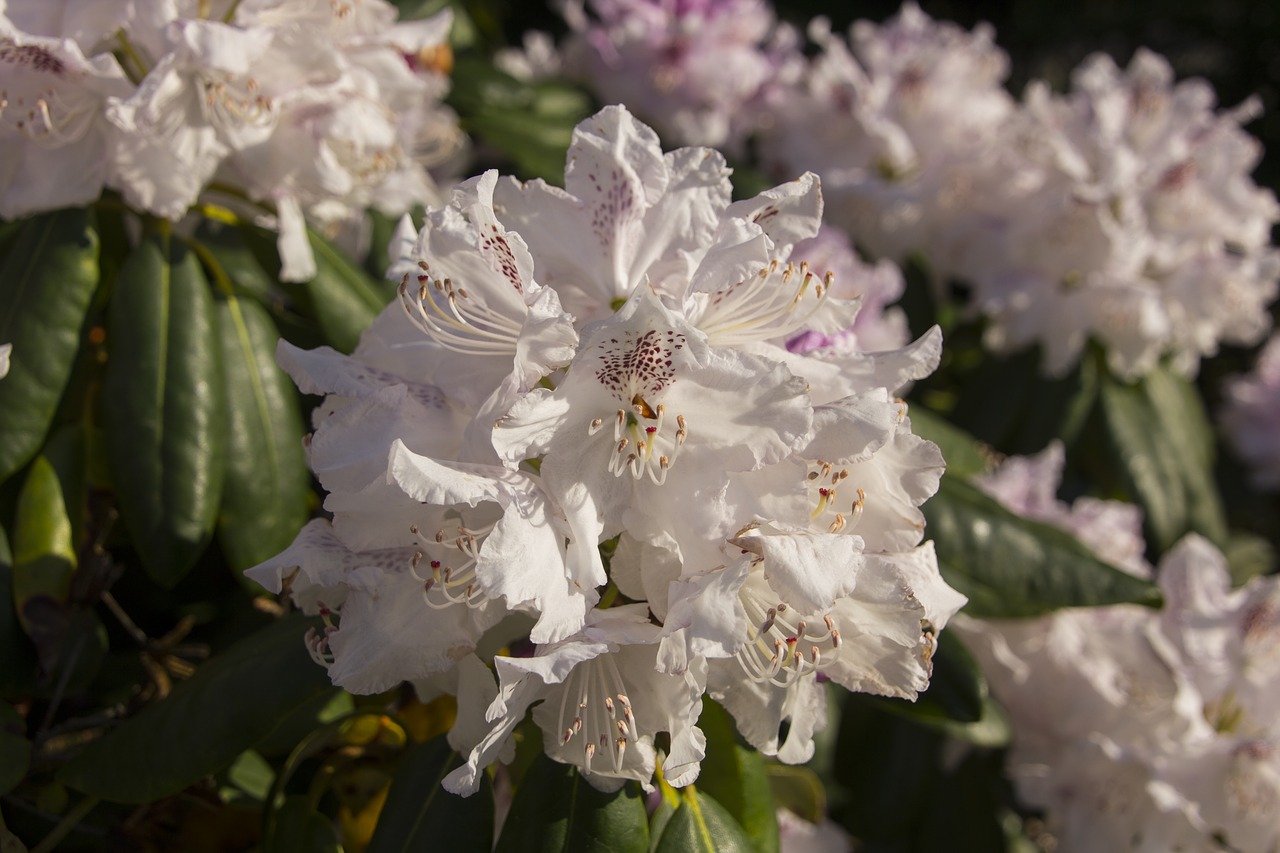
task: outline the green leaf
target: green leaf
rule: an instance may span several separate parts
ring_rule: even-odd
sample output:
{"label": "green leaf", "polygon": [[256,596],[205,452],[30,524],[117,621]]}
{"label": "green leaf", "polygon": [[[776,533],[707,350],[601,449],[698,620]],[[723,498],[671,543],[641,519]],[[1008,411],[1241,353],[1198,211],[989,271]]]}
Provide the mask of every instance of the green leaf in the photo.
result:
{"label": "green leaf", "polygon": [[302,638],[312,621],[289,617],[252,634],[200,667],[192,677],[176,685],[169,697],[149,707],[89,745],[58,772],[59,780],[84,792],[112,802],[142,803],[176,793],[208,774],[227,766],[240,754],[264,739],[287,714],[331,689],[326,671],[312,661]]}
{"label": "green leaf", "polygon": [[342,847],[336,830],[331,821],[314,809],[305,795],[287,797],[281,807],[274,812],[270,830],[262,849],[264,853],[341,853]]}
{"label": "green leaf", "polygon": [[1268,540],[1258,535],[1233,531],[1224,549],[1233,584],[1238,587],[1254,577],[1268,575],[1274,570],[1277,561],[1275,549]]}
{"label": "green leaf", "polygon": [[930,537],[934,538],[940,569],[949,584],[970,598],[965,612],[981,618],[1015,618],[1039,615],[1062,607],[1091,606],[1129,602],[1159,606],[1161,599],[1157,588],[1098,559],[1089,549],[1065,531],[1015,515],[968,482],[945,475],[938,493],[924,505]]}
{"label": "green leaf", "polygon": [[1149,536],[1159,551],[1167,551],[1187,532],[1196,531],[1221,546],[1228,539],[1225,516],[1213,477],[1213,436],[1202,402],[1189,380],[1164,366],[1152,371],[1137,384],[1125,384],[1108,375],[1102,384],[1101,407],[1112,451],[1112,463],[1121,474],[1125,485],[1143,508]]}
{"label": "green leaf", "polygon": [[704,698],[704,708],[697,724],[707,738],[706,752],[697,781],[699,791],[714,798],[741,827],[758,853],[777,853],[779,848],[778,827],[772,789],[763,754],[741,742],[732,718],[719,704]]}
{"label": "green leaf", "polygon": [[30,762],[31,744],[26,737],[26,720],[8,703],[0,702],[0,794],[7,793],[17,786],[25,776]]}
{"label": "green leaf", "polygon": [[938,445],[943,454],[947,472],[954,476],[969,476],[983,473],[990,467],[992,456],[989,450],[984,450],[977,440],[960,428],[950,423],[941,416],[919,405],[910,407],[909,414],[913,433]]}
{"label": "green leaf", "polygon": [[525,83],[496,68],[485,58],[475,55],[459,55],[457,59],[449,101],[459,113],[464,128],[510,159],[521,179],[540,177],[562,186],[566,153],[575,126],[592,112],[591,100],[579,89],[556,82]]}
{"label": "green leaf", "polygon": [[349,260],[332,244],[312,231],[308,231],[316,262],[317,272],[315,277],[303,286],[308,297],[308,305],[328,343],[341,352],[349,353],[354,350],[362,333],[389,301],[367,274]]}
{"label": "green leaf", "polygon": [[788,765],[769,761],[766,769],[776,805],[788,810],[811,823],[819,823],[827,818],[827,799],[825,787],[817,773],[804,765]]}
{"label": "green leaf", "polygon": [[35,455],[43,443],[68,380],[80,345],[82,327],[99,279],[99,240],[92,209],[70,209],[37,216],[26,221],[15,239],[16,250],[9,253],[0,269],[0,342],[13,344],[10,371],[0,386],[0,482],[8,478]]}
{"label": "green leaf", "polygon": [[955,635],[946,634],[932,657],[933,670],[928,689],[914,702],[896,698],[874,697],[873,701],[888,712],[977,745],[992,748],[1006,746],[1012,736],[1008,720],[990,695],[988,685],[977,662]]}
{"label": "green leaf", "polygon": [[481,790],[467,798],[450,793],[441,784],[444,776],[462,763],[461,757],[451,749],[444,737],[440,736],[411,748],[403,757],[396,772],[366,853],[406,853],[437,850],[488,853],[492,848],[494,805],[492,790],[486,774]]}
{"label": "green leaf", "polygon": [[23,628],[39,647],[45,633],[36,614],[51,606],[55,608],[65,605],[76,566],[76,553],[62,487],[56,471],[46,457],[40,455],[31,467],[19,496],[14,532],[14,548],[12,578],[14,603]]}
{"label": "green leaf", "polygon": [[253,750],[247,750],[235,758],[227,771],[226,778],[228,785],[237,792],[261,802],[267,799],[275,780],[274,770],[259,753]]}
{"label": "green leaf", "polygon": [[12,592],[12,557],[7,534],[0,527],[0,698],[6,699],[31,696],[36,690],[35,673],[37,664],[33,647],[19,621]]}
{"label": "green leaf", "polygon": [[227,421],[228,450],[218,527],[219,540],[232,568],[240,572],[286,549],[309,516],[308,499],[310,479],[302,444],[303,434],[298,398],[291,382],[275,362],[274,353],[278,335],[266,311],[256,303],[230,296],[218,300],[215,309],[217,336],[222,349],[226,395],[223,406]]}
{"label": "green leaf", "polygon": [[636,783],[630,782],[614,793],[599,792],[573,766],[557,763],[543,754],[537,757],[518,787],[494,853],[645,853],[649,848],[648,821],[643,798]]}
{"label": "green leaf", "polygon": [[212,537],[223,483],[226,442],[222,364],[208,284],[195,256],[179,241],[161,230],[146,237],[130,256],[120,274],[108,315],[109,356],[104,375],[102,412],[109,466],[123,521],[149,575],[163,586],[172,587],[192,568]]}
{"label": "green leaf", "polygon": [[741,827],[714,798],[697,790],[693,784],[680,789],[680,804],[666,824],[654,853],[750,853],[755,849]]}

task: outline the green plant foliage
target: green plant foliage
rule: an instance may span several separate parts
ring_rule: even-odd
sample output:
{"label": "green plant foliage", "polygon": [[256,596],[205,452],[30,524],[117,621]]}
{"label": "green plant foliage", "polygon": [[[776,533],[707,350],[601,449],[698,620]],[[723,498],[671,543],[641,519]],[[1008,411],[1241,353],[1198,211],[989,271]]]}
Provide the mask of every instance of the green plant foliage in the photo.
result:
{"label": "green plant foliage", "polygon": [[212,537],[222,489],[226,442],[223,371],[208,283],[193,253],[161,228],[151,234],[133,251],[121,272],[108,314],[109,357],[103,381],[102,408],[109,467],[121,515],[145,567],[155,582],[171,588],[193,567]]}
{"label": "green plant foliage", "polygon": [[492,787],[486,775],[479,791],[466,799],[446,791],[441,783],[445,775],[462,763],[462,758],[452,750],[445,737],[441,736],[410,748],[399,763],[367,853],[410,853],[436,850],[487,853],[492,849],[494,806]]}
{"label": "green plant foliage", "polygon": [[69,209],[32,217],[12,236],[12,247],[0,269],[0,342],[13,344],[10,372],[0,384],[0,483],[35,456],[44,441],[73,368],[86,315],[99,281],[99,239],[92,209]]}
{"label": "green plant foliage", "polygon": [[703,712],[697,724],[707,738],[706,752],[697,781],[698,791],[710,796],[738,823],[758,853],[777,853],[779,848],[778,829],[773,791],[763,755],[742,741],[731,716],[718,703],[705,698]]}
{"label": "green plant foliage", "polygon": [[679,790],[679,804],[666,822],[654,849],[656,853],[753,853],[756,849],[744,831],[723,806],[691,784]]}
{"label": "green plant foliage", "polygon": [[31,745],[25,736],[26,720],[8,703],[0,702],[0,794],[8,793],[21,782],[27,771],[31,755]]}
{"label": "green plant foliage", "polygon": [[601,792],[591,786],[573,766],[558,763],[540,753],[522,778],[496,848],[496,853],[645,853],[649,847],[648,820],[639,786],[632,781],[613,793]]}
{"label": "green plant foliage", "polygon": [[302,639],[310,620],[294,618],[280,620],[248,636],[198,669],[191,678],[177,685],[169,697],[151,706],[92,743],[62,768],[57,777],[71,787],[112,802],[141,803],[177,793],[206,775],[229,765],[238,755],[261,741],[293,710],[331,689],[325,670],[312,662]]}
{"label": "green plant foliage", "polygon": [[1152,584],[1132,576],[1098,559],[1089,549],[1065,531],[1015,515],[968,482],[944,476],[938,493],[924,505],[930,538],[935,542],[940,567],[946,581],[969,598],[965,613],[984,618],[1015,618],[1039,615],[1062,607],[1091,606],[1129,602],[1160,606],[1160,594]]}
{"label": "green plant foliage", "polygon": [[294,795],[287,798],[275,814],[275,820],[262,848],[263,853],[342,853],[343,849],[332,822],[317,810],[306,796]]}
{"label": "green plant foliage", "polygon": [[1185,533],[1193,531],[1202,534],[1220,546],[1226,543],[1227,531],[1223,508],[1213,477],[1213,436],[1203,404],[1188,379],[1164,366],[1149,373],[1140,383],[1126,384],[1108,375],[1101,389],[1101,408],[1110,444],[1113,466],[1121,472],[1124,483],[1144,511],[1146,528],[1153,545],[1161,553],[1172,547]]}
{"label": "green plant foliage", "polygon": [[309,308],[327,342],[340,352],[349,353],[354,350],[362,333],[389,301],[366,272],[351,262],[331,243],[312,231],[308,231],[318,273],[305,287]]}
{"label": "green plant foliage", "polygon": [[228,451],[218,527],[219,540],[233,570],[242,571],[283,551],[307,520],[310,477],[302,446],[303,429],[296,393],[290,380],[275,363],[274,354],[278,335],[265,310],[255,302],[224,295],[215,305],[217,338],[222,350],[226,395],[222,405],[227,421]]}

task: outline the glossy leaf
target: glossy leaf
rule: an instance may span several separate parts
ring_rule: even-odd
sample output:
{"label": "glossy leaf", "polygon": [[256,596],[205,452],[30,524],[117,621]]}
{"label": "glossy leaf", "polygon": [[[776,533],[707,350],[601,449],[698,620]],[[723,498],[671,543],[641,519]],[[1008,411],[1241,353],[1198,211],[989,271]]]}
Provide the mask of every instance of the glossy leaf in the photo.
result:
{"label": "glossy leaf", "polygon": [[521,178],[541,177],[558,185],[563,181],[565,154],[571,140],[573,128],[591,113],[590,101],[581,90],[556,82],[529,83],[517,80],[478,56],[460,55],[457,60],[449,101],[459,112],[464,128],[510,159]]}
{"label": "glossy leaf", "polygon": [[827,818],[827,800],[826,791],[820,776],[808,767],[801,765],[790,765],[771,762],[766,765],[766,769],[776,805],[790,811],[811,823],[819,823]]}
{"label": "glossy leaf", "polygon": [[149,235],[133,252],[120,273],[108,316],[109,356],[104,375],[102,407],[108,461],[121,515],[148,574],[161,585],[173,586],[190,570],[211,539],[222,490],[226,442],[222,364],[208,283],[193,254],[181,242],[161,231]]}
{"label": "glossy leaf", "polygon": [[992,454],[981,446],[977,440],[939,415],[919,405],[910,407],[909,414],[913,433],[938,445],[943,454],[947,472],[954,476],[970,476],[983,473],[991,466]]}
{"label": "glossy leaf", "polygon": [[302,445],[303,431],[297,392],[273,358],[278,335],[266,311],[255,302],[227,296],[218,300],[215,309],[217,334],[225,373],[226,397],[222,407],[226,417],[228,450],[218,527],[219,540],[232,568],[241,571],[284,551],[307,519],[310,478]]}
{"label": "glossy leaf", "polygon": [[494,813],[493,793],[487,777],[478,792],[466,798],[450,793],[441,784],[445,775],[461,764],[462,758],[452,750],[444,737],[440,736],[410,749],[401,759],[366,853],[411,853],[415,851],[446,850],[459,853],[488,853],[492,848]]}
{"label": "glossy leaf", "polygon": [[275,811],[271,829],[262,848],[263,853],[340,853],[343,849],[332,822],[314,809],[306,796],[296,795],[286,798],[281,807]]}
{"label": "glossy leaf", "polygon": [[309,298],[309,308],[329,344],[341,352],[350,353],[355,349],[361,334],[389,301],[376,287],[366,272],[353,264],[329,242],[313,232],[308,232],[317,267],[316,277],[304,286]]}
{"label": "glossy leaf", "polygon": [[1091,606],[1128,602],[1159,606],[1161,598],[1153,584],[1134,577],[1098,559],[1087,547],[1065,531],[1013,514],[971,484],[946,475],[937,494],[924,505],[929,535],[935,541],[940,569],[949,584],[970,598],[965,613],[982,618],[1026,618],[1069,606]]}
{"label": "glossy leaf", "polygon": [[35,456],[44,441],[80,347],[82,327],[99,280],[99,238],[91,209],[72,209],[31,217],[13,238],[13,246],[0,269],[0,342],[13,344],[10,371],[0,384],[0,479],[5,480]]}
{"label": "glossy leaf", "polygon": [[648,820],[641,791],[636,783],[629,783],[616,792],[604,793],[592,787],[573,766],[558,763],[540,753],[521,780],[496,848],[496,853],[645,853],[649,848]]}
{"label": "glossy leaf", "polygon": [[252,634],[200,667],[192,677],[176,685],[170,695],[90,744],[58,772],[59,780],[84,792],[113,802],[142,803],[178,792],[207,774],[228,766],[239,754],[256,745],[289,713],[331,689],[326,671],[311,660],[302,638],[310,620],[289,617]]}
{"label": "glossy leaf", "polygon": [[945,632],[932,658],[933,667],[929,687],[913,702],[895,698],[875,697],[874,701],[886,711],[976,745],[993,748],[1007,745],[1012,734],[1008,720],[990,695],[987,682],[977,662],[956,636]]}
{"label": "glossy leaf", "polygon": [[0,794],[8,793],[22,781],[29,766],[31,754],[31,744],[26,737],[26,720],[8,703],[0,702]]}
{"label": "glossy leaf", "polygon": [[778,827],[771,785],[763,755],[740,740],[732,717],[717,703],[706,698],[698,724],[707,738],[706,752],[697,781],[698,790],[714,798],[741,827],[758,853],[777,853],[779,848]]}
{"label": "glossy leaf", "polygon": [[1203,405],[1189,380],[1163,367],[1148,374],[1140,383],[1129,385],[1108,376],[1103,383],[1101,397],[1103,414],[1114,462],[1129,490],[1143,508],[1148,534],[1160,552],[1170,549],[1186,532],[1197,531],[1221,546],[1227,539],[1225,516],[1213,477],[1213,437]]}
{"label": "glossy leaf", "polygon": [[65,605],[76,566],[76,552],[62,488],[56,471],[46,457],[40,455],[31,467],[19,497],[15,524],[12,584],[14,605],[23,628],[38,646],[48,639],[48,627],[40,615]]}
{"label": "glossy leaf", "polygon": [[713,798],[691,785],[680,789],[680,804],[667,822],[655,849],[655,853],[751,853],[755,849],[743,830],[726,810]]}

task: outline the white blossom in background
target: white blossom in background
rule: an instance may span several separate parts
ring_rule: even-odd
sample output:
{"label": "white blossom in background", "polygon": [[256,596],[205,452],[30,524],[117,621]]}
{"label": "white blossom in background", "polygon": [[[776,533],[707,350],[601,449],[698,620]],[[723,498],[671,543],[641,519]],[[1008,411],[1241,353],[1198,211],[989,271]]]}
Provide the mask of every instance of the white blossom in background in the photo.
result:
{"label": "white blossom in background", "polygon": [[9,372],[11,363],[12,347],[11,343],[0,344],[0,378],[6,377]]}
{"label": "white blossom in background", "polygon": [[1273,192],[1256,186],[1249,176],[1261,155],[1260,145],[1240,128],[1259,111],[1252,100],[1231,111],[1216,112],[1213,90],[1202,80],[1176,82],[1166,60],[1141,49],[1123,71],[1104,55],[1091,56],[1073,73],[1071,94],[1059,97],[1038,81],[1029,85],[1023,106],[1009,130],[1010,168],[1025,177],[1026,186],[1009,198],[1002,228],[993,230],[965,274],[973,283],[975,306],[992,319],[986,341],[999,351],[1040,343],[1047,372],[1059,375],[1074,366],[1086,341],[1093,337],[1105,346],[1110,367],[1123,377],[1140,377],[1166,355],[1180,371],[1194,374],[1202,357],[1216,354],[1219,343],[1254,344],[1271,328],[1265,306],[1275,297],[1280,257],[1269,245],[1269,233],[1280,214]]}
{"label": "white blossom in background", "polygon": [[8,17],[0,14],[0,141],[5,153],[0,160],[0,217],[11,219],[46,210],[91,202],[99,196],[111,173],[106,154],[111,128],[104,113],[110,99],[128,96],[134,89],[115,57],[108,53],[86,54],[75,40],[57,34],[35,35],[17,29]]}
{"label": "white blossom in background", "polygon": [[808,33],[819,49],[797,84],[774,91],[771,106],[776,119],[760,138],[766,168],[784,174],[806,167],[820,174],[828,204],[828,217],[874,257],[903,261],[913,253],[923,253],[939,281],[966,268],[977,234],[999,225],[987,212],[1019,179],[1003,158],[1003,127],[1016,105],[1001,84],[1008,72],[1008,58],[994,43],[992,29],[984,24],[968,32],[953,24],[930,18],[910,1],[883,26],[859,20],[847,40],[834,33],[825,19],[814,19]]}
{"label": "white blossom in background", "polygon": [[[280,360],[305,392],[325,395],[308,448],[332,518],[313,522],[283,554],[249,571],[251,576],[326,621],[309,646],[337,684],[364,693],[402,681],[464,692],[450,674],[514,615],[533,654],[492,658],[498,686],[459,695],[468,761],[444,781],[450,791],[472,793],[484,768],[510,752],[512,731],[530,709],[551,758],[578,766],[593,785],[609,791],[631,778],[647,786],[661,757],[664,778],[677,787],[695,780],[706,743],[696,724],[705,695],[724,703],[750,742],[786,761],[805,761],[825,720],[820,674],[854,690],[913,698],[927,687],[937,635],[965,600],[942,581],[919,507],[936,490],[944,463],[936,446],[915,436],[897,390],[935,368],[941,344],[936,330],[908,346],[867,355],[850,345],[791,351],[787,342],[807,333],[834,335],[856,326],[857,291],[815,272],[796,254],[819,230],[823,199],[812,174],[732,204],[725,160],[711,149],[685,148],[663,154],[656,134],[621,107],[608,107],[575,129],[563,189],[486,173],[460,184],[417,234],[404,224],[390,249],[402,297],[379,316],[352,356],[280,346]],[[670,751],[659,757],[654,737],[663,731]]]}
{"label": "white blossom in background", "polygon": [[604,0],[572,0],[562,8],[572,32],[559,51],[559,61],[552,63],[545,39],[530,39],[521,58],[509,57],[506,66],[528,76],[553,69],[586,85],[603,103],[624,103],[655,128],[663,139],[677,144],[715,146],[737,154],[747,136],[770,117],[763,108],[767,92],[798,71],[799,54],[795,32],[778,22],[771,5],[762,0]]}
{"label": "white blossom in background", "polygon": [[1273,490],[1280,488],[1280,336],[1273,335],[1259,355],[1253,372],[1229,379],[1224,388],[1224,398],[1219,418],[1222,428],[1238,456],[1247,463],[1251,479],[1258,488]]}
{"label": "white blossom in background", "polygon": [[[1061,610],[1044,617],[1022,620],[980,620],[963,616],[954,624],[978,659],[996,697],[1008,713],[1014,734],[1007,765],[1021,801],[1044,812],[1059,850],[1221,851],[1274,849],[1280,842],[1280,762],[1276,753],[1280,729],[1272,709],[1280,659],[1273,653],[1280,624],[1280,581],[1260,577],[1233,591],[1224,555],[1204,539],[1191,534],[1164,556],[1155,574],[1166,603],[1162,611],[1131,605]],[[1053,497],[1060,476],[1062,451],[1055,446],[1035,458],[1010,460],[978,482],[1009,509],[1073,532],[1101,558],[1142,577],[1152,572],[1141,560],[1140,518],[1135,507],[1083,498],[1069,507]]]}
{"label": "white blossom in background", "polygon": [[278,231],[285,280],[308,280],[316,270],[305,231],[307,222],[330,236],[359,224],[370,206],[394,215],[442,200],[434,178],[447,179],[465,140],[452,111],[441,102],[448,89],[450,11],[419,21],[397,22],[397,8],[383,0],[336,4],[286,0],[79,3],[9,0],[0,11],[0,136],[10,153],[0,165],[0,216],[11,217],[95,200],[105,186],[119,190],[133,208],[177,221],[217,183],[221,203],[239,194],[266,207],[249,212]]}

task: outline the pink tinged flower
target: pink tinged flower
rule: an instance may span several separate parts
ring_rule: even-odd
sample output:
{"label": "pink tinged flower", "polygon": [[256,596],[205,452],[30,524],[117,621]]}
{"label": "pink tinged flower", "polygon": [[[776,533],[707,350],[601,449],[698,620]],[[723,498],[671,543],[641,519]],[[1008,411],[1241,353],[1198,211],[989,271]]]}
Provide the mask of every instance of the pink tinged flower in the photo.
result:
{"label": "pink tinged flower", "polygon": [[654,668],[658,627],[650,623],[645,605],[639,604],[591,612],[581,633],[541,649],[531,658],[495,657],[500,692],[485,714],[493,728],[471,752],[466,763],[444,779],[446,789],[467,796],[478,788],[480,772],[497,758],[515,726],[536,701],[533,717],[543,732],[544,747],[554,760],[576,765],[590,783],[601,790],[615,790],[630,778],[649,788],[655,762],[653,736],[661,730],[671,734],[670,750],[663,769],[669,782],[676,786],[692,783],[705,750],[705,738],[695,724],[701,712],[703,686],[695,672],[677,676],[658,673]]}
{"label": "pink tinged flower", "polygon": [[245,574],[274,592],[287,591],[306,612],[322,615],[326,628],[310,633],[307,641],[313,657],[327,668],[334,683],[354,693],[377,693],[391,688],[405,680],[419,680],[453,667],[456,661],[472,650],[483,633],[506,613],[502,608],[485,601],[477,606],[431,607],[416,571],[418,552],[410,546],[360,551],[350,550],[336,537],[326,521],[316,519],[304,527],[290,547],[273,559],[249,569]]}
{"label": "pink tinged flower", "polygon": [[[596,588],[607,581],[594,538],[584,542],[574,534],[532,475],[499,467],[439,461],[413,453],[397,440],[392,444],[388,476],[413,499],[457,513],[461,507],[488,507],[500,517],[482,527],[443,527],[433,535],[437,543],[453,542],[468,560],[450,569],[433,564],[427,590],[449,599],[469,600],[477,594],[503,598],[509,610],[531,608],[539,617],[529,636],[537,644],[556,643],[581,629],[586,614],[599,598]],[[419,533],[430,538],[430,530]]]}
{"label": "pink tinged flower", "polygon": [[730,200],[731,188],[723,156],[708,149],[681,149],[664,155],[654,131],[635,120],[623,106],[610,106],[576,127],[567,157],[564,191],[538,180],[522,184],[509,179],[496,186],[494,199],[503,223],[523,237],[537,262],[534,274],[543,285],[554,288],[566,309],[582,323],[605,318],[647,280],[657,290],[682,295],[692,270],[688,256],[705,250]]}
{"label": "pink tinged flower", "polygon": [[538,388],[521,398],[493,430],[494,447],[511,465],[531,456],[543,456],[544,483],[571,520],[609,536],[624,529],[641,538],[657,536],[661,530],[690,530],[696,538],[725,524],[705,497],[726,482],[728,472],[753,470],[781,460],[809,434],[812,416],[803,383],[780,366],[750,354],[709,347],[705,336],[646,289],[638,293],[607,322],[596,326],[556,391]]}
{"label": "pink tinged flower", "polygon": [[1248,463],[1251,479],[1257,487],[1273,490],[1280,487],[1280,335],[1273,335],[1261,352],[1252,373],[1228,379],[1224,391],[1224,404],[1219,419],[1223,429],[1239,457]]}
{"label": "pink tinged flower", "polygon": [[105,104],[112,97],[127,97],[134,88],[113,56],[106,53],[87,58],[73,39],[32,36],[13,27],[6,17],[0,16],[0,134],[7,152],[0,164],[0,217],[11,219],[37,212],[91,202],[97,198],[109,177],[107,152],[110,127],[105,118]]}

